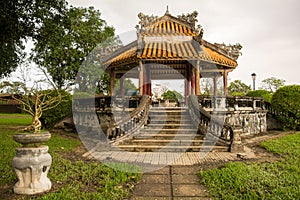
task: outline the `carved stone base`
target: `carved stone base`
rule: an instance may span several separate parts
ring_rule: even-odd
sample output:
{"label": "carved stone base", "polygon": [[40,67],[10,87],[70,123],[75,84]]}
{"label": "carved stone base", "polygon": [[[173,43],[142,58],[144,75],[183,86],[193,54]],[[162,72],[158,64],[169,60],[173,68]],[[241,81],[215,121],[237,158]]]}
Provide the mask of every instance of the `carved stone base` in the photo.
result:
{"label": "carved stone base", "polygon": [[18,182],[15,185],[13,189],[14,193],[21,194],[26,194],[30,195],[45,192],[51,190],[51,181],[47,176],[50,166],[52,162],[52,158],[48,152],[48,146],[42,146],[38,147],[21,147],[16,149],[16,157],[14,157],[12,164],[14,170],[18,178]]}
{"label": "carved stone base", "polygon": [[240,136],[242,132],[242,129],[240,128],[234,127],[233,130],[233,140],[230,147],[230,152],[235,152],[233,153],[240,152],[244,152],[244,146],[242,144],[241,138]]}

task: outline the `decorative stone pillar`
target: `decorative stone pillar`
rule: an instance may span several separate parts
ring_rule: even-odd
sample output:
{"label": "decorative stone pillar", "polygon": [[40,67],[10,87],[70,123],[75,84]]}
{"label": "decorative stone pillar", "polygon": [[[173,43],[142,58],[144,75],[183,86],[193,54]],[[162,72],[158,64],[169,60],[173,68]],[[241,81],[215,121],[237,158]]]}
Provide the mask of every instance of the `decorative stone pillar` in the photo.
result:
{"label": "decorative stone pillar", "polygon": [[[16,134],[13,139],[18,142],[23,144],[23,146],[16,149],[16,155],[13,159],[12,164],[13,169],[16,174],[18,178],[18,182],[13,186],[14,193],[19,194],[25,194],[30,195],[45,192],[51,190],[51,182],[47,175],[49,171],[52,162],[52,158],[48,152],[48,146],[39,146],[39,142],[44,142],[50,139],[50,133],[46,133],[44,134]],[[30,144],[34,144],[30,146]]]}

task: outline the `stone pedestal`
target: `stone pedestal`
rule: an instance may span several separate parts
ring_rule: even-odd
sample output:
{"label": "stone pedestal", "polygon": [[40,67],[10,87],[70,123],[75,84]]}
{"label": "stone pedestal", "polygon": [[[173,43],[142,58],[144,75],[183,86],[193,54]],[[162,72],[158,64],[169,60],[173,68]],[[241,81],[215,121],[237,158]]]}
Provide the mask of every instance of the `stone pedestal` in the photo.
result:
{"label": "stone pedestal", "polygon": [[52,162],[52,158],[48,152],[48,146],[42,146],[38,147],[24,147],[16,148],[16,157],[13,158],[12,166],[18,178],[18,182],[15,185],[13,189],[14,193],[21,194],[28,194],[28,195],[40,193],[48,191],[51,189],[51,182],[47,176],[50,166]]}
{"label": "stone pedestal", "polygon": [[240,137],[242,133],[242,128],[238,127],[238,128],[236,127],[234,128],[233,129],[233,137],[232,142],[230,148],[230,152],[235,152],[233,153],[240,152],[244,152],[244,146],[242,144],[241,137]]}

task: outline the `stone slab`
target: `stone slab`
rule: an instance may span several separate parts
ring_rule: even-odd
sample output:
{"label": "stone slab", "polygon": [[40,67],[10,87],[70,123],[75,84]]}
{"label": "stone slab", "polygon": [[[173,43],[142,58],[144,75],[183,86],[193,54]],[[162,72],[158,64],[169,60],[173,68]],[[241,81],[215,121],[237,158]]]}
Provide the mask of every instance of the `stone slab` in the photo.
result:
{"label": "stone slab", "polygon": [[133,194],[133,196],[144,197],[171,197],[171,188],[170,184],[154,184],[143,183],[136,185]]}
{"label": "stone slab", "polygon": [[170,197],[146,197],[140,196],[142,197],[135,197],[129,199],[131,200],[172,200],[172,198]]}
{"label": "stone slab", "polygon": [[186,175],[180,174],[174,174],[172,177],[172,182],[178,184],[199,184],[200,182],[200,180],[198,176],[197,175],[193,175],[185,174]]}
{"label": "stone slab", "polygon": [[154,184],[161,183],[170,184],[170,175],[168,174],[144,174],[140,180],[141,183],[145,183]]}
{"label": "stone slab", "polygon": [[205,197],[207,196],[207,192],[204,187],[199,184],[174,184],[173,187],[173,195],[176,197],[199,197],[197,196]]}

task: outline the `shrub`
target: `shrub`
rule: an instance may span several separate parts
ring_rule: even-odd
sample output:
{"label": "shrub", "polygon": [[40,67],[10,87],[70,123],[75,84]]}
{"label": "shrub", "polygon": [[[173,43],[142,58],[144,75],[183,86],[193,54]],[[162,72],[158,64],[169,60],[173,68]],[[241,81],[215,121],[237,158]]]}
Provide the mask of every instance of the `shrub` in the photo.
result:
{"label": "shrub", "polygon": [[291,85],[289,86],[285,86],[278,89],[274,94],[272,98],[271,105],[279,114],[278,118],[284,123],[284,128],[292,129],[295,130],[300,124],[300,100],[299,102],[300,96],[300,85]]}
{"label": "shrub", "polygon": [[271,102],[272,96],[270,92],[266,90],[254,90],[256,91],[251,91],[246,94],[246,96],[255,97],[260,97],[265,99],[265,101],[270,103]]}
{"label": "shrub", "polygon": [[[63,97],[61,102],[55,107],[51,109],[47,110],[43,112],[41,117],[40,120],[44,128],[52,128],[55,124],[63,119],[67,116],[71,114],[72,108],[72,97],[68,92],[61,90],[60,93],[61,93]],[[54,89],[50,96],[57,96],[57,91],[55,90]]]}
{"label": "shrub", "polygon": [[181,94],[174,90],[172,91],[169,90],[165,92],[162,94],[162,97],[165,99],[176,101],[181,100],[183,98]]}

